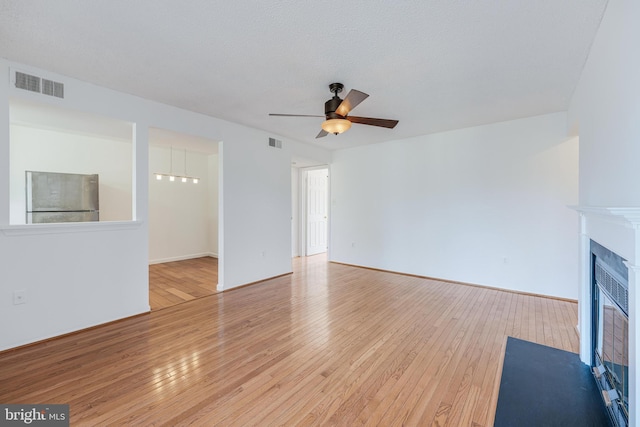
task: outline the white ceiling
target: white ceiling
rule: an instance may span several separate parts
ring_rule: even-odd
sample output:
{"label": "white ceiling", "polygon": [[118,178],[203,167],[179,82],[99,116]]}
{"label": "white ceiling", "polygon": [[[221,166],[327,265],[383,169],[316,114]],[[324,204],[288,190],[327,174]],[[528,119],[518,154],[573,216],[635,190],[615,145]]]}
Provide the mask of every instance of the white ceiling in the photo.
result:
{"label": "white ceiling", "polygon": [[[139,0],[82,1],[78,0],[0,0],[0,56],[5,58],[150,99],[246,125],[308,143],[335,149],[566,110],[606,5],[606,0],[530,0],[526,1],[398,0],[303,1]],[[267,113],[324,114],[323,103],[331,97],[327,84],[342,81],[347,90],[355,88],[371,95],[353,111],[353,115],[397,119],[401,122],[394,130],[355,124],[346,134],[315,140],[322,118],[269,117]]]}

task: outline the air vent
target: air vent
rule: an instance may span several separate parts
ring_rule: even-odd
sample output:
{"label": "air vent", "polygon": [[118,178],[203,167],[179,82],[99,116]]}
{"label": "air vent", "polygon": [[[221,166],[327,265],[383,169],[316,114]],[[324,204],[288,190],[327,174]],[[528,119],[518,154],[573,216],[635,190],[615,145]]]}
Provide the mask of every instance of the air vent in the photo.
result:
{"label": "air vent", "polygon": [[64,98],[64,84],[62,83],[40,78],[40,77],[16,71],[15,74],[15,87],[17,88],[60,98]]}
{"label": "air vent", "polygon": [[49,80],[45,79],[42,79],[42,93],[46,95],[54,96],[60,98],[64,98],[64,86],[62,83]]}
{"label": "air vent", "polygon": [[272,147],[281,149],[282,147],[282,141],[278,140],[275,139],[270,137],[269,140],[269,146]]}
{"label": "air vent", "polygon": [[18,88],[34,92],[40,93],[40,83],[41,79],[39,77],[19,72],[16,72],[15,86]]}
{"label": "air vent", "polygon": [[625,314],[628,314],[628,289],[604,266],[597,260],[595,264],[595,275],[596,283],[607,292],[613,301],[618,304]]}

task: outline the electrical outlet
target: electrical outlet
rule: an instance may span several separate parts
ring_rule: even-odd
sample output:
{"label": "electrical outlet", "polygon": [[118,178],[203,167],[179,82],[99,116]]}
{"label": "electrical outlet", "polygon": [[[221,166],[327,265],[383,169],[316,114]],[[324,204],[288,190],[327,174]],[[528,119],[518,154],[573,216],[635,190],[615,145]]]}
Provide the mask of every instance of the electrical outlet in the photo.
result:
{"label": "electrical outlet", "polygon": [[13,293],[13,304],[16,305],[22,304],[26,304],[27,300],[26,290],[15,290]]}

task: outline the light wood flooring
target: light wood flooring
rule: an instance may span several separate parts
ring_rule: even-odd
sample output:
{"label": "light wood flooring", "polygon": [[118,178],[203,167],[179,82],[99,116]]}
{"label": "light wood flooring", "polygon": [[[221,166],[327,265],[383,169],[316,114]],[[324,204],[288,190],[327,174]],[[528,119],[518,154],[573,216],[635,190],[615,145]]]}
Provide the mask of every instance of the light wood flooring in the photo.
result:
{"label": "light wood flooring", "polygon": [[149,265],[149,302],[152,310],[170,307],[188,301],[217,293],[216,287],[218,282],[218,259],[213,257],[201,257],[192,259]]}
{"label": "light wood flooring", "polygon": [[505,343],[508,335],[574,352],[578,350],[576,303],[387,273],[326,262],[324,256],[294,259],[294,274],[197,299],[147,314],[9,352],[0,353],[0,403],[70,403],[71,426],[107,426],[196,425],[209,426],[325,425],[492,426]]}

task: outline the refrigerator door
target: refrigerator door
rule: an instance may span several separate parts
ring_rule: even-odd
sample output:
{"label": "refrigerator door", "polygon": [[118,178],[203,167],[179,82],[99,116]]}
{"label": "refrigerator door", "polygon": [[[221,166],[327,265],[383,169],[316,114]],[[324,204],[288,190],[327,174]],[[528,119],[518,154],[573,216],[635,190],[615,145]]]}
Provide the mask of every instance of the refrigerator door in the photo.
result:
{"label": "refrigerator door", "polygon": [[90,175],[57,173],[26,171],[27,212],[78,211],[92,211],[99,210],[98,174]]}
{"label": "refrigerator door", "polygon": [[99,211],[93,211],[81,212],[77,211],[70,211],[66,212],[27,212],[27,223],[31,224],[42,223],[53,223],[76,222],[99,221]]}

